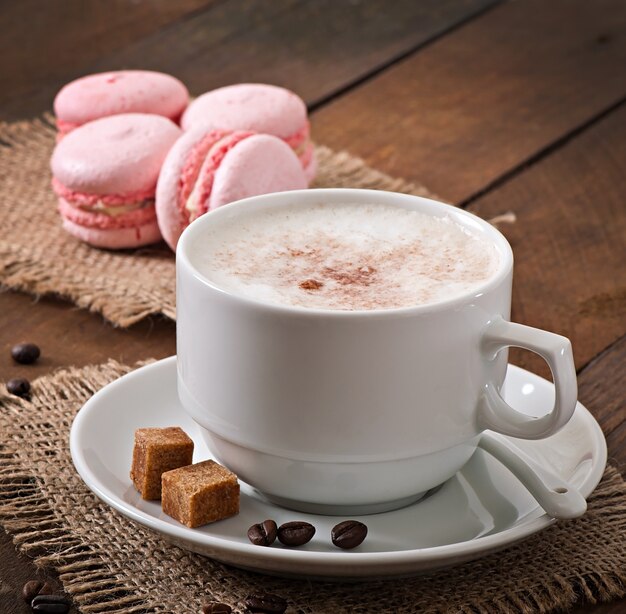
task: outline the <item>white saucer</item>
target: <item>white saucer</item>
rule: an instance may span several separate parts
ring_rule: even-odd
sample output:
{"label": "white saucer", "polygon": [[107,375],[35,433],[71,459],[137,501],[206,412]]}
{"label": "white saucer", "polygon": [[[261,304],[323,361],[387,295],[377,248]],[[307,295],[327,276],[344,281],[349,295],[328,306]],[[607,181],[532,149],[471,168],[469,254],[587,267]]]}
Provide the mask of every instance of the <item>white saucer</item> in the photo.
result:
{"label": "white saucer", "polygon": [[[163,514],[159,503],[142,501],[129,479],[134,430],[139,427],[180,425],[196,442],[195,462],[211,457],[194,423],[182,410],[176,393],[176,357],[171,357],[132,372],[107,386],[92,397],[79,412],[72,426],[70,444],[74,464],[86,484],[97,496],[127,517],[158,532],[180,546],[233,565],[273,574],[306,576],[329,579],[410,575],[470,560],[511,544],[545,528],[553,522],[511,473],[480,448],[459,473],[423,501],[395,511],[360,517],[369,527],[368,537],[362,545],[352,551],[341,551],[330,543],[330,529],[343,518],[299,513],[271,504],[247,485],[242,484],[241,510],[238,516],[197,529],[189,529]],[[605,439],[597,422],[579,403],[573,418],[562,431],[548,439],[537,441],[514,440],[516,444],[539,462],[579,489],[585,498],[591,493],[603,474],[607,456]],[[552,407],[554,391],[551,383],[516,366],[509,366],[506,383],[506,400],[517,408],[531,415],[540,415]],[[273,518],[278,524],[295,519],[310,521],[317,529],[315,538],[303,548],[291,549],[278,545],[267,547],[254,546],[247,539],[247,530],[252,524]]]}

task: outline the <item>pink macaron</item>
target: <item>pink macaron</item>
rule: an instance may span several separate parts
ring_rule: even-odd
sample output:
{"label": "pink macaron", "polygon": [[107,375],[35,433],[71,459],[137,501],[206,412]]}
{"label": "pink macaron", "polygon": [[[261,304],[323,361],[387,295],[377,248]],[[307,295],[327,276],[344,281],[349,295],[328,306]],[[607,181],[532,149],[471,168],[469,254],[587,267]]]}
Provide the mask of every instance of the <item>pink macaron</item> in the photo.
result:
{"label": "pink macaron", "polygon": [[189,96],[187,89],[180,81],[172,76],[160,72],[131,70],[125,70],[90,75],[78,79],[64,86],[57,95],[54,101],[54,108],[60,137],[89,121],[108,116],[127,113],[146,113],[160,115],[177,123],[188,104]]}
{"label": "pink macaron", "polygon": [[53,188],[59,199],[59,210],[66,230],[79,239],[97,247],[113,249],[138,247],[159,241],[161,237],[156,218],[155,195],[158,176],[167,153],[182,132],[172,121],[158,115],[140,114],[120,114],[90,122],[68,134],[55,148],[51,161]]}
{"label": "pink macaron", "polygon": [[182,116],[181,125],[184,130],[200,125],[209,129],[229,131],[242,130],[273,135],[282,139],[292,148],[300,160],[310,184],[315,175],[317,168],[313,145],[310,140],[310,131],[306,106],[302,99],[294,93],[282,87],[264,84],[238,84],[224,87],[205,93],[192,102]]}
{"label": "pink macaron", "polygon": [[207,129],[201,126],[192,129],[183,135],[171,149],[163,165],[157,186],[156,205],[158,223],[164,240],[175,250],[179,237],[186,226],[202,214],[234,201],[261,194],[307,188],[307,180],[298,158],[290,147],[278,137],[246,131],[227,132]]}

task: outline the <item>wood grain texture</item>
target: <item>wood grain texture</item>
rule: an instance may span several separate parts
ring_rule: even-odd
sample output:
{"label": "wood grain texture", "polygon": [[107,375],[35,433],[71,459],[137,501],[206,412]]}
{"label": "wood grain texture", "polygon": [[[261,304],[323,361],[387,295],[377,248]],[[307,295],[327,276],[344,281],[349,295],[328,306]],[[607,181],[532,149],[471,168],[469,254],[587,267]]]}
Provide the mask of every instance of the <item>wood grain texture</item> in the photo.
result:
{"label": "wood grain texture", "polygon": [[84,74],[86,68],[104,54],[108,54],[193,13],[214,4],[217,0],[152,0],[132,3],[126,0],[50,0],[21,0],[17,2],[6,1],[0,4],[0,22],[2,29],[0,40],[0,120],[34,115],[50,107],[55,92],[66,82]]}
{"label": "wood grain texture", "polygon": [[470,197],[565,134],[626,96],[624,69],[626,62],[626,4],[621,0],[601,0],[591,3],[584,0],[528,0],[506,3],[444,37],[315,113],[312,122],[314,138],[327,145],[364,157],[369,164],[392,175],[418,181],[448,201],[458,203]]}
{"label": "wood grain texture", "polygon": [[[594,359],[579,375],[578,381],[579,387],[579,399],[593,414],[600,424],[605,435],[610,438],[626,424],[626,388],[624,384],[626,372],[626,335]],[[626,467],[626,437],[622,446],[609,446],[609,453],[618,455],[614,457],[622,464],[622,469]]]}
{"label": "wood grain texture", "polygon": [[569,614],[587,614],[591,613],[596,614],[624,614],[626,611],[626,598],[609,603],[592,606],[593,605],[586,604],[571,610]]}
{"label": "wood grain texture", "polygon": [[[614,429],[607,437],[607,444],[609,452],[609,461],[617,467],[623,475],[626,473],[626,421],[622,421],[619,426]],[[622,352],[622,369],[614,375],[621,376],[623,381],[624,371],[623,366],[626,359],[626,354]],[[622,395],[620,410],[622,417],[626,411],[624,405],[623,392]],[[612,384],[608,384],[613,392],[616,392]]]}
{"label": "wood grain texture", "polygon": [[[83,60],[69,57],[63,71],[58,68],[41,83],[42,77],[27,64],[23,71],[25,83],[33,91],[34,99],[25,99],[25,90],[12,85],[11,98],[17,104],[8,104],[0,95],[0,106],[8,117],[23,117],[48,108],[55,91],[63,82],[86,72],[124,68],[154,69],[172,73],[185,82],[195,95],[229,83],[248,81],[276,83],[294,89],[310,103],[318,102],[453,26],[492,5],[500,0],[398,0],[390,12],[386,0],[369,0],[365,2],[337,2],[333,0],[300,1],[296,0],[231,0],[213,4],[208,9],[146,36],[139,29],[133,37],[134,43],[117,50],[115,44],[97,49]],[[123,3],[124,11],[113,7],[112,18],[103,20],[103,34],[125,15],[129,24],[141,21],[150,3],[131,4]],[[69,53],[89,43],[89,30],[85,31],[81,19],[62,24],[76,44],[63,48]],[[60,3],[49,3],[48,8],[53,20],[62,21]],[[95,12],[97,5],[87,4]]]}
{"label": "wood grain texture", "polygon": [[607,439],[609,461],[623,472],[626,468],[626,390],[624,384],[626,372],[626,335],[590,363],[579,375],[579,399],[591,412],[598,421]]}
{"label": "wood grain texture", "polygon": [[[31,380],[58,368],[72,365],[79,366],[104,362],[110,357],[127,365],[151,357],[158,359],[175,354],[175,323],[163,318],[150,318],[128,329],[115,328],[99,316],[79,309],[59,299],[48,297],[36,301],[30,296],[4,291],[0,296],[0,383],[15,377],[25,377]],[[11,357],[10,350],[13,345],[23,341],[37,343],[43,352],[40,358],[34,365],[17,365]]]}
{"label": "wood grain texture", "polygon": [[390,12],[387,0],[371,0],[359,2],[275,0],[271,3],[260,0],[232,0],[194,17],[174,29],[168,29],[145,39],[115,55],[103,59],[101,65],[149,66],[177,74],[197,94],[226,84],[246,81],[275,83],[295,90],[311,105],[359,79],[456,24],[495,4],[494,0],[396,0]]}
{"label": "wood grain texture", "polygon": [[[552,154],[471,205],[469,210],[484,218],[490,218],[505,210],[514,211],[518,222],[499,227],[513,246],[515,261],[512,317],[515,321],[563,334],[571,339],[577,368],[581,367],[626,333],[626,220],[624,198],[626,191],[626,104]],[[512,361],[543,375],[548,373],[544,362],[530,353],[512,352]]]}

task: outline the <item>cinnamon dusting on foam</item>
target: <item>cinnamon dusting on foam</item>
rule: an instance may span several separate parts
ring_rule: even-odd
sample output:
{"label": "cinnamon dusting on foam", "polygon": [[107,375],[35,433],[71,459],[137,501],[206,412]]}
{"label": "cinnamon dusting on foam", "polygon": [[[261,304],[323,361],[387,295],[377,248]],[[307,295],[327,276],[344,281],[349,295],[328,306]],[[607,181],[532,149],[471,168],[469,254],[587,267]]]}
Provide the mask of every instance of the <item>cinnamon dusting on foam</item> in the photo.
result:
{"label": "cinnamon dusting on foam", "polygon": [[420,213],[384,205],[317,205],[312,207],[296,206],[283,210],[245,215],[215,224],[212,232],[202,236],[190,255],[196,267],[215,284],[230,292],[267,302],[313,308],[340,310],[368,310],[397,308],[436,302],[466,293],[494,275],[499,265],[498,253],[490,243],[448,218],[436,218]]}
{"label": "cinnamon dusting on foam", "polygon": [[308,279],[300,282],[299,287],[305,290],[317,290],[323,287],[323,283],[317,280],[313,279]]}

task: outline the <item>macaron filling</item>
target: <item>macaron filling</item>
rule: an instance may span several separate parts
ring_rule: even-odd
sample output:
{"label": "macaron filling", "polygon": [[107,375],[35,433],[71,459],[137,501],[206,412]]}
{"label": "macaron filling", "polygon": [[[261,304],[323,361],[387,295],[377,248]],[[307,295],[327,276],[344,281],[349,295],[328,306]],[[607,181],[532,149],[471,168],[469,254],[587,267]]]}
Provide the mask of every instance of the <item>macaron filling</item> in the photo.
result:
{"label": "macaron filling", "polygon": [[99,194],[89,193],[72,190],[64,185],[57,179],[53,177],[52,182],[52,186],[55,193],[62,198],[76,206],[88,209],[98,207],[103,208],[112,208],[120,206],[129,206],[136,205],[140,206],[144,201],[149,200],[154,201],[155,193],[155,188],[121,194]]}
{"label": "macaron filling", "polygon": [[301,130],[288,137],[282,139],[292,148],[305,168],[310,163],[313,153],[313,145],[310,139],[310,123],[307,121]]}
{"label": "macaron filling", "polygon": [[100,211],[93,210],[89,211],[79,208],[62,198],[59,198],[58,207],[61,216],[77,225],[89,228],[95,228],[103,230],[108,230],[124,228],[131,228],[147,224],[156,220],[156,211],[154,206],[154,202],[145,204],[145,206],[126,211],[120,212],[116,215]]}
{"label": "macaron filling", "polygon": [[[58,132],[60,136],[64,136],[83,125],[87,122],[82,123],[78,123],[74,122],[66,121],[56,118],[56,121],[55,121]],[[163,116],[166,117],[176,124],[179,124],[182,115],[182,111],[170,116]]]}
{"label": "macaron filling", "polygon": [[54,178],[52,179],[53,188],[59,199],[59,211],[64,218],[78,225],[90,228],[107,229],[127,228],[152,222],[156,219],[154,190],[147,190],[134,193],[105,195],[84,193],[71,190]]}
{"label": "macaron filling", "polygon": [[64,135],[68,133],[82,125],[78,123],[60,120],[59,118],[56,118],[56,125],[58,132]]}
{"label": "macaron filling", "polygon": [[204,135],[190,150],[187,155],[180,175],[177,201],[179,208],[186,218],[187,214],[186,204],[194,188],[203,163],[206,158],[209,151],[214,144],[228,134],[228,132],[216,130],[213,130]]}
{"label": "macaron filling", "polygon": [[308,120],[301,129],[295,133],[290,136],[282,138],[294,151],[303,150],[305,149],[308,143],[310,136],[310,125]]}
{"label": "macaron filling", "polygon": [[107,206],[105,203],[99,202],[93,207],[86,207],[79,205],[78,208],[85,212],[103,214],[112,217],[117,217],[139,210],[147,208],[155,203],[155,199],[147,199],[142,201],[131,203],[127,203],[114,206]]}
{"label": "macaron filling", "polygon": [[213,131],[208,134],[191,149],[181,173],[178,205],[188,224],[210,210],[210,198],[216,171],[228,153],[238,144],[256,133],[240,131],[228,134]]}

